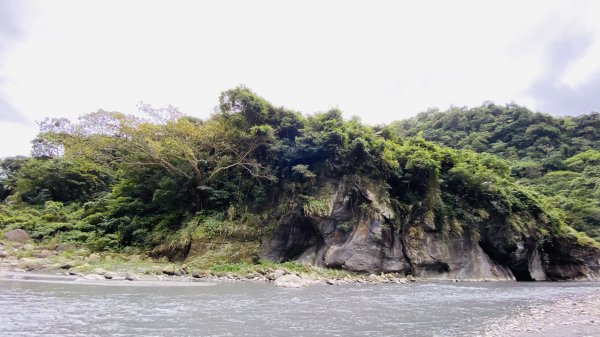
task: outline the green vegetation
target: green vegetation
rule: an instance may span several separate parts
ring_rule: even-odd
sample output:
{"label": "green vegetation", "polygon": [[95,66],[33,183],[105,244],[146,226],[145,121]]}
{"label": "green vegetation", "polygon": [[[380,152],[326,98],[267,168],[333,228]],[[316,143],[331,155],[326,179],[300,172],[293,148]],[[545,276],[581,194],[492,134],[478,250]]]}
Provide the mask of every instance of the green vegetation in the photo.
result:
{"label": "green vegetation", "polygon": [[[218,111],[206,120],[184,115],[173,108],[155,109],[146,105],[139,106],[143,117],[103,111],[88,114],[73,122],[63,119],[43,121],[40,135],[33,141],[32,158],[6,158],[0,162],[0,230],[24,228],[38,241],[73,242],[96,251],[141,251],[174,259],[190,255],[189,264],[196,268],[210,268],[222,272],[245,270],[251,265],[262,265],[257,255],[260,241],[286,213],[298,212],[308,217],[323,217],[330,213],[328,200],[318,193],[327,182],[345,177],[357,184],[368,181],[380,184],[403,221],[415,215],[444,235],[469,235],[477,239],[479,227],[487,225],[488,219],[502,217],[510,220],[503,229],[508,233],[532,233],[541,239],[561,235],[582,235],[569,228],[569,223],[580,229],[598,228],[600,186],[598,143],[599,115],[559,119],[533,113],[516,106],[501,108],[490,105],[471,110],[459,110],[446,113],[429,112],[414,119],[384,127],[369,127],[356,120],[344,121],[339,109],[306,116],[282,107],[276,107],[246,88],[240,87],[222,93]],[[337,224],[343,233],[354,228],[351,222]],[[369,212],[369,204],[357,204],[357,212]],[[306,267],[290,264],[288,269],[292,271]],[[409,228],[415,236],[423,231],[419,228]]]}
{"label": "green vegetation", "polygon": [[485,104],[475,108],[453,108],[445,112],[430,110],[408,120],[396,122],[384,128],[385,132],[404,137],[420,136],[427,140],[458,149],[467,149],[482,153],[490,153],[507,160],[510,164],[511,177],[524,186],[545,196],[545,202],[551,207],[563,210],[561,217],[574,228],[585,232],[600,241],[600,114],[596,113],[574,117],[553,117],[545,114],[532,112],[525,108],[513,104],[502,107],[492,104]]}

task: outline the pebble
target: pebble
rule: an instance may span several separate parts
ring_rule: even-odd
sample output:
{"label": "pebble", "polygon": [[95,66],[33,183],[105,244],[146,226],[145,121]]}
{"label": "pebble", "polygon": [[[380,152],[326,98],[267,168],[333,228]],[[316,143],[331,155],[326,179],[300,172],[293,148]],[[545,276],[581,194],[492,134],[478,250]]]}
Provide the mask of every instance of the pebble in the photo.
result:
{"label": "pebble", "polygon": [[[600,317],[600,295],[577,296],[576,298],[560,299],[552,303],[540,305],[532,305],[512,317],[505,319],[498,323],[488,324],[489,328],[478,336],[492,337],[511,336],[517,337],[530,336],[569,336],[573,335],[582,336],[600,336],[600,327],[596,322],[598,317]],[[585,309],[574,311],[574,306]],[[580,333],[574,334],[575,331],[584,331],[585,333]]]}

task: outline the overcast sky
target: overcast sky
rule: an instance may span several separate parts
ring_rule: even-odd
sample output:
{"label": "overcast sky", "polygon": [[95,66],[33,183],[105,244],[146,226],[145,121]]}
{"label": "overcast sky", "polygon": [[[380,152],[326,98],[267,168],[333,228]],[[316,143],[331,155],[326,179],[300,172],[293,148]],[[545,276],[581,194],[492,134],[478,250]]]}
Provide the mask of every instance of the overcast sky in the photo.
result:
{"label": "overcast sky", "polygon": [[60,0],[34,1],[0,0],[0,157],[27,153],[37,129],[35,122],[47,117],[65,117],[76,119],[78,115],[100,109],[134,113],[139,100],[159,107],[170,103],[189,115],[205,117],[211,113],[221,91],[244,84],[273,103],[307,113],[323,111],[335,106],[343,110],[346,117],[358,116],[367,123],[377,124],[412,116],[431,107],[447,108],[451,105],[474,106],[490,100],[500,104],[513,102],[556,115],[589,113],[600,109],[600,1],[301,1],[108,1]]}

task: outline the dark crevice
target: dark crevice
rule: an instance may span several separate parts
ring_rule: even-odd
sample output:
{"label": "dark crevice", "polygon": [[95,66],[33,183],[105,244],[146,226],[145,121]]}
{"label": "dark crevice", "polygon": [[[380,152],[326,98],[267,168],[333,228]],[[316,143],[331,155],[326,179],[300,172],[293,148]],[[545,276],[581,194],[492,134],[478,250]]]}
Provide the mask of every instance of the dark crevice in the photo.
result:
{"label": "dark crevice", "polygon": [[404,256],[409,266],[410,271],[408,272],[412,275],[416,274],[415,273],[415,268],[413,262],[412,262],[408,253],[407,246],[407,242],[406,237],[408,229],[408,222],[404,221],[400,223],[400,238],[402,253]]}

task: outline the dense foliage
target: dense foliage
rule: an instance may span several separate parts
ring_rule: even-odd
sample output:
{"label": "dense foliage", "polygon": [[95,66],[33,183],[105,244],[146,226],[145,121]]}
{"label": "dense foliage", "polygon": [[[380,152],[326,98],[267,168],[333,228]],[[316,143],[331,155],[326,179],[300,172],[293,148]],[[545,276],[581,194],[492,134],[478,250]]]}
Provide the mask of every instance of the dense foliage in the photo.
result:
{"label": "dense foliage", "polygon": [[[428,113],[405,123],[383,128],[368,127],[357,120],[344,120],[338,109],[307,116],[282,107],[276,107],[246,88],[240,87],[222,93],[218,111],[206,120],[183,115],[173,108],[155,109],[146,105],[139,106],[142,117],[103,111],[83,115],[76,123],[63,119],[47,120],[41,123],[41,132],[34,142],[32,158],[6,158],[0,164],[0,228],[26,228],[37,239],[86,242],[95,249],[155,248],[188,249],[192,240],[209,240],[219,237],[249,241],[258,240],[290,206],[317,215],[326,207],[315,193],[325,181],[347,176],[356,182],[373,181],[385,187],[387,197],[401,215],[418,213],[443,234],[478,236],[478,228],[494,217],[509,218],[505,231],[533,232],[540,237],[556,235],[569,230],[566,223],[591,220],[564,217],[524,184],[515,183],[509,163],[484,151],[506,156],[514,152],[517,158],[541,161],[540,173],[527,179],[547,179],[558,185],[591,186],[598,181],[596,142],[596,115],[555,122],[552,118],[540,115],[548,129],[562,137],[560,126],[580,135],[580,140],[570,139],[568,145],[554,140],[545,131],[532,128],[529,133],[543,137],[532,141],[520,129],[530,130],[514,116],[528,115],[522,107],[507,107],[507,111],[515,111],[509,125],[504,125],[493,118],[509,118],[492,106],[483,107],[476,113],[478,126],[463,126],[460,118],[444,132],[430,124],[431,115],[445,121],[445,114]],[[598,197],[598,184],[593,188],[556,195],[556,203]],[[471,149],[457,150],[436,143],[458,146]],[[559,159],[546,161],[546,153]],[[450,133],[451,127],[463,136]]]}
{"label": "dense foliage", "polygon": [[535,113],[523,107],[515,105],[500,106],[492,104],[486,104],[475,108],[453,108],[445,112],[431,110],[420,114],[414,118],[393,123],[385,130],[405,137],[419,135],[428,140],[458,149],[470,149],[477,152],[495,154],[511,162],[511,174],[520,183],[548,197],[548,201],[552,206],[563,209],[566,221],[579,230],[584,231],[599,241],[600,234],[600,114],[596,113],[574,117],[554,117],[540,113]]}

